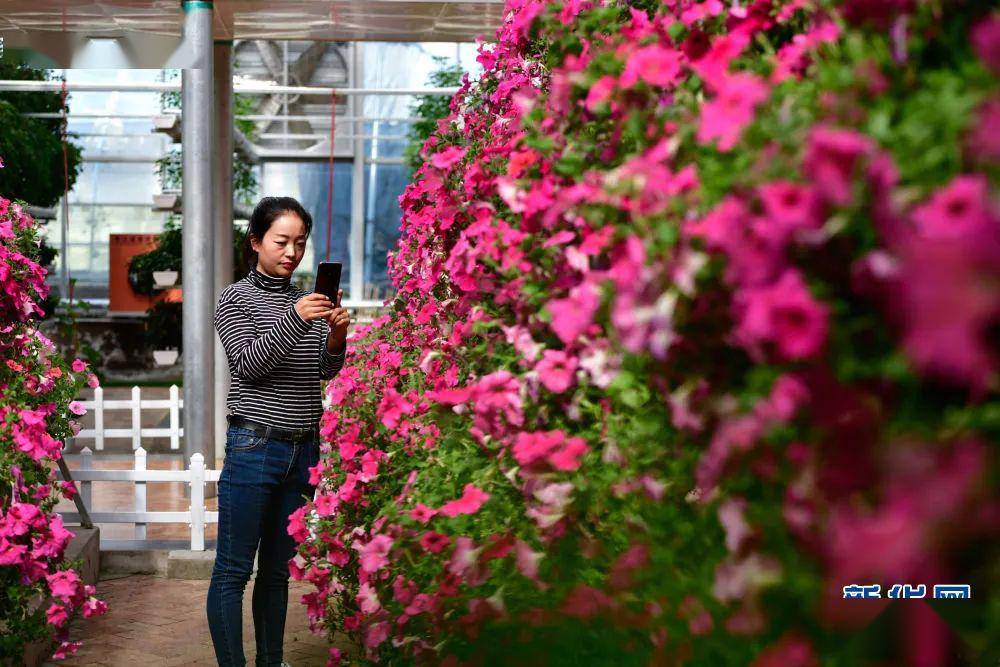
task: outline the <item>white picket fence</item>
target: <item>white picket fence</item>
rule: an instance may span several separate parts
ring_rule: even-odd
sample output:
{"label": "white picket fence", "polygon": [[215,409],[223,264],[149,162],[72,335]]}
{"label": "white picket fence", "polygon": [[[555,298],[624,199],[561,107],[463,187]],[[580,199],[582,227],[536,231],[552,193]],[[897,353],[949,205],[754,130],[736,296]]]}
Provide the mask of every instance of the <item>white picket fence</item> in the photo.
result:
{"label": "white picket fence", "polygon": [[[103,387],[95,387],[93,399],[77,401],[94,415],[94,429],[81,429],[72,440],[90,439],[94,440],[94,449],[100,451],[104,449],[104,440],[111,438],[130,438],[132,442],[132,449],[137,450],[141,447],[142,439],[148,437],[169,437],[171,450],[178,450],[183,432],[180,420],[180,410],[184,407],[179,388],[175,385],[170,385],[168,399],[142,399],[140,386],[132,386],[131,399],[105,400]],[[165,428],[142,427],[142,409],[169,409],[169,425]],[[131,426],[127,428],[105,428],[105,412],[112,410],[129,410],[131,414]]]}
{"label": "white picket fence", "polygon": [[[140,386],[132,386],[130,399],[105,399],[103,387],[94,388],[93,399],[78,399],[79,403],[93,415],[94,427],[81,430],[66,442],[93,440],[94,449],[85,446],[74,458],[79,458],[80,467],[70,470],[70,475],[78,484],[81,497],[92,522],[108,524],[134,524],[134,540],[101,539],[101,546],[104,550],[127,549],[141,550],[164,547],[177,548],[188,546],[192,550],[205,550],[205,524],[218,522],[218,511],[207,511],[204,503],[206,483],[218,481],[220,471],[206,468],[203,455],[193,455],[187,470],[148,470],[147,453],[142,444],[144,438],[169,437],[171,450],[179,450],[183,430],[180,419],[183,402],[179,388],[171,384],[168,399],[143,399]],[[189,485],[191,502],[187,511],[147,511],[147,484],[152,482],[181,482]],[[134,502],[132,511],[94,511],[92,485],[94,481],[132,483]],[[101,453],[105,448],[105,440],[113,438],[131,438],[134,461],[133,469],[100,469],[94,467],[94,450]],[[178,544],[176,540],[147,540],[147,525],[151,523],[187,523],[190,527],[190,544]],[[142,427],[143,410],[168,409],[169,419],[168,427]],[[130,427],[105,428],[108,411],[130,411]],[[61,512],[63,520],[68,523],[80,523],[80,512]]]}
{"label": "white picket fence", "polygon": [[[188,470],[151,470],[147,468],[147,452],[140,446],[134,451],[134,469],[94,469],[93,464],[93,451],[87,446],[79,454],[80,466],[70,470],[70,475],[79,487],[80,495],[93,523],[123,523],[134,524],[134,540],[101,539],[101,550],[139,550],[159,548],[181,548],[181,544],[171,544],[169,540],[147,540],[146,529],[149,523],[187,523],[190,527],[190,550],[205,551],[205,526],[209,523],[218,523],[218,511],[207,511],[205,504],[205,484],[219,481],[220,470],[205,469],[204,456],[199,453],[192,455]],[[187,511],[147,511],[147,484],[153,482],[184,482],[190,487],[190,505]],[[134,506],[133,511],[94,511],[93,506],[92,482],[133,482]],[[60,512],[65,523],[81,523],[80,512]]]}

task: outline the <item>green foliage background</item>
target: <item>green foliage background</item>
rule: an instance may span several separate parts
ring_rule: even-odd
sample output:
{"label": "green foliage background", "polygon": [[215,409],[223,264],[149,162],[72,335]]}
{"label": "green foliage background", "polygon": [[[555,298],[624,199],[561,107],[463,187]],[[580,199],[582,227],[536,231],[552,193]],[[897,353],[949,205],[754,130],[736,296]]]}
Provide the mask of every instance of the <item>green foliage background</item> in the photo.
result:
{"label": "green foliage background", "polygon": [[[411,106],[411,115],[421,119],[412,124],[408,135],[409,143],[404,150],[404,160],[413,175],[424,163],[424,158],[419,154],[424,143],[437,130],[437,121],[449,114],[450,97],[438,95],[417,96],[416,102]],[[430,74],[427,85],[437,87],[451,87],[460,85],[464,71],[449,58],[439,56],[433,58],[439,68]]]}
{"label": "green foliage background", "polygon": [[[31,118],[21,115],[30,112],[59,113],[62,107],[61,94],[56,92],[12,92],[0,91],[0,155],[6,163],[5,169],[0,169],[0,193],[13,200],[20,200],[39,206],[48,207],[56,204],[64,191],[63,151],[60,136],[61,120]],[[31,68],[4,59],[0,61],[0,79],[42,81],[50,79],[45,71]],[[69,140],[66,153],[69,188],[73,187],[81,167],[82,157],[80,147]]]}

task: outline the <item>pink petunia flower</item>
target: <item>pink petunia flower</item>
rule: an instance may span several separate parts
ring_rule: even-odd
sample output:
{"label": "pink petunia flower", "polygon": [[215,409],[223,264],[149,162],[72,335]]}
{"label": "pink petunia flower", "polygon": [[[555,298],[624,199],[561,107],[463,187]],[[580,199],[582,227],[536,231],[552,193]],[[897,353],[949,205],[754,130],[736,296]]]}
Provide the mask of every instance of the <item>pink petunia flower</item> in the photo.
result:
{"label": "pink petunia flower", "polygon": [[853,182],[862,158],[872,153],[874,146],[871,139],[852,130],[844,130],[821,125],[812,128],[808,138],[808,145],[803,166],[805,171],[813,180],[818,192],[827,200],[838,205],[847,205],[853,200]]}
{"label": "pink petunia flower", "polygon": [[382,607],[375,589],[369,582],[365,581],[360,585],[356,600],[362,613],[367,614],[373,614],[380,610]]}
{"label": "pink petunia flower", "polygon": [[702,2],[693,3],[681,12],[681,20],[685,26],[690,27],[696,22],[712,17],[717,16],[723,12],[725,7],[720,0],[705,0]]}
{"label": "pink petunia flower", "polygon": [[46,580],[48,584],[52,596],[68,603],[76,597],[82,586],[82,582],[76,572],[72,570],[64,570],[46,576]]}
{"label": "pink petunia flower", "polygon": [[378,647],[388,638],[390,630],[390,624],[386,621],[380,621],[368,627],[365,633],[364,640],[364,646],[370,649]]}
{"label": "pink petunia flower", "polygon": [[8,541],[6,537],[0,537],[0,566],[5,565],[19,565],[28,554],[28,550],[26,546]]}
{"label": "pink petunia flower", "polygon": [[985,101],[977,110],[974,122],[967,143],[969,153],[979,159],[994,162],[1000,162],[1000,97]]}
{"label": "pink petunia flower", "polygon": [[820,200],[813,186],[792,183],[787,181],[775,181],[761,185],[758,190],[768,223],[774,226],[780,239],[785,239],[799,230],[817,228],[822,224]]}
{"label": "pink petunia flower", "polygon": [[[620,83],[623,88],[632,88],[640,79],[651,86],[666,87],[674,85],[682,72],[683,55],[680,51],[657,44],[653,44],[638,49],[628,57],[625,68],[620,78]],[[708,0],[715,3],[719,0]]]}
{"label": "pink petunia flower", "polygon": [[384,534],[377,534],[369,542],[354,541],[353,548],[359,552],[360,567],[363,572],[373,573],[384,567],[388,564],[388,554],[394,542],[393,538]]}
{"label": "pink petunia flower", "polygon": [[527,543],[518,538],[515,543],[516,564],[519,572],[526,577],[534,581],[539,582],[538,578],[539,564],[544,556],[544,552],[534,551]]}
{"label": "pink petunia flower", "polygon": [[828,328],[828,308],[813,298],[799,273],[792,269],[787,269],[776,282],[769,286],[748,288],[737,291],[734,301],[738,322],[734,335],[737,341],[751,349],[755,349],[759,344],[767,342],[773,343],[781,357],[788,359],[800,359],[812,357],[818,353],[825,342]]}
{"label": "pink petunia flower", "polygon": [[390,388],[386,391],[378,407],[378,412],[380,416],[380,420],[387,428],[392,429],[396,428],[401,417],[406,414],[410,414],[414,412],[415,407],[394,389]]}
{"label": "pink petunia flower", "polygon": [[570,437],[561,429],[549,431],[527,432],[518,433],[511,451],[511,453],[521,466],[530,466],[544,460],[555,469],[566,471],[578,469],[580,463],[580,459],[586,452],[588,448],[585,440],[580,437]]}
{"label": "pink petunia flower", "polygon": [[988,227],[991,223],[989,189],[986,178],[983,174],[957,175],[946,187],[934,193],[928,201],[915,209],[912,216],[920,233],[926,237],[939,239],[966,236]]}
{"label": "pink petunia flower", "polygon": [[1000,267],[1000,243],[995,232],[999,222],[994,215],[993,227],[986,225],[965,237],[949,238],[928,238],[921,235],[902,244],[895,300],[895,305],[902,319],[904,329],[903,346],[920,373],[981,391],[990,385],[1000,363],[989,336],[990,327],[1000,312],[1000,289],[995,278]]}
{"label": "pink petunia flower", "polygon": [[107,612],[107,603],[102,600],[99,600],[93,597],[89,597],[84,603],[82,608],[85,619],[95,616],[102,615]]}
{"label": "pink petunia flower", "polygon": [[995,74],[1000,74],[1000,14],[994,12],[980,20],[973,26],[970,36],[973,47],[981,60]]}
{"label": "pink petunia flower", "polygon": [[551,326],[556,335],[567,345],[573,343],[579,335],[583,333],[592,322],[600,302],[599,293],[592,283],[586,282],[571,289],[567,298],[550,300],[546,307],[552,317]]}
{"label": "pink petunia flower", "polygon": [[612,94],[617,83],[617,79],[609,74],[601,77],[591,86],[584,104],[588,111],[594,112],[598,106],[608,101]]}
{"label": "pink petunia flower", "polygon": [[729,74],[720,82],[718,91],[714,98],[702,105],[699,125],[696,137],[699,142],[705,144],[717,139],[717,149],[724,152],[731,150],[736,144],[743,130],[753,119],[756,107],[768,97],[768,87],[759,77],[745,73]]}
{"label": "pink petunia flower", "polygon": [[574,384],[575,372],[578,366],[578,358],[568,355],[565,351],[547,349],[543,351],[542,359],[535,365],[535,369],[538,373],[542,383],[546,388],[555,393],[562,393]]}
{"label": "pink petunia flower", "polygon": [[709,48],[701,57],[691,56],[694,61],[690,66],[700,77],[704,79],[710,88],[717,90],[723,86],[728,76],[728,68],[732,60],[739,56],[749,43],[750,37],[746,32],[740,31],[717,36],[713,39]]}
{"label": "pink petunia flower", "polygon": [[718,507],[718,518],[725,532],[725,544],[730,553],[737,553],[749,537],[754,533],[746,521],[744,514],[747,505],[746,498],[728,498]]}
{"label": "pink petunia flower", "polygon": [[450,501],[444,505],[438,510],[442,515],[453,518],[461,514],[475,514],[485,502],[490,498],[490,494],[483,491],[474,485],[470,483],[464,486],[462,496],[455,500]]}
{"label": "pink petunia flower", "polygon": [[62,641],[51,657],[56,660],[61,660],[71,655],[75,655],[82,644],[81,642],[76,642]]}
{"label": "pink petunia flower", "polygon": [[451,146],[443,150],[432,155],[430,161],[437,169],[446,169],[461,161],[466,153],[466,149],[459,146]]}
{"label": "pink petunia flower", "polygon": [[410,518],[421,523],[425,524],[437,514],[437,510],[433,509],[422,503],[418,503],[409,513]]}
{"label": "pink petunia flower", "polygon": [[315,506],[317,514],[322,517],[330,516],[335,513],[339,505],[339,500],[336,496],[325,493],[319,493],[315,499]]}
{"label": "pink petunia flower", "polygon": [[466,578],[472,575],[472,579],[477,579],[476,567],[478,559],[484,547],[476,547],[474,540],[465,536],[458,536],[455,541],[455,546],[447,567],[449,573],[459,577]]}

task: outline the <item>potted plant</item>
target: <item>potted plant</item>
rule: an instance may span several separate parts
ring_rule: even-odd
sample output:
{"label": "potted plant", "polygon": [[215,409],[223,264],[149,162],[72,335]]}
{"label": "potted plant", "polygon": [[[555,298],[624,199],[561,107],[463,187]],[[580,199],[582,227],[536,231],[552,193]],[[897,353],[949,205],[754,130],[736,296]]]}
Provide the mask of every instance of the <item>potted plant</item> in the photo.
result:
{"label": "potted plant", "polygon": [[163,301],[155,304],[147,311],[145,338],[146,342],[153,351],[154,362],[158,366],[170,366],[176,363],[182,350],[182,303]]}
{"label": "potted plant", "polygon": [[163,232],[159,236],[157,246],[151,251],[132,257],[129,264],[129,281],[135,294],[151,296],[161,289],[171,286],[177,282],[181,265],[182,234],[180,225],[176,217],[171,215],[165,223]]}
{"label": "potted plant", "polygon": [[152,273],[154,284],[158,288],[167,288],[175,285],[179,276],[179,272],[175,270],[163,270],[159,271],[153,271]]}

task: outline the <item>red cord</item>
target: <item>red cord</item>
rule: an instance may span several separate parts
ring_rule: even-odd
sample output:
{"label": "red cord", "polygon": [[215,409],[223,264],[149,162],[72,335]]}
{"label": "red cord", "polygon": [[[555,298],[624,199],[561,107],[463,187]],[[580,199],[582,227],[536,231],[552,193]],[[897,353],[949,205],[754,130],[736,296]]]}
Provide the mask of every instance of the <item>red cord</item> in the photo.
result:
{"label": "red cord", "polygon": [[335,91],[331,89],[330,137],[329,135],[329,162],[328,185],[327,210],[326,247],[326,261],[330,261],[331,230],[332,226],[333,191],[334,187],[334,160],[336,100]]}

